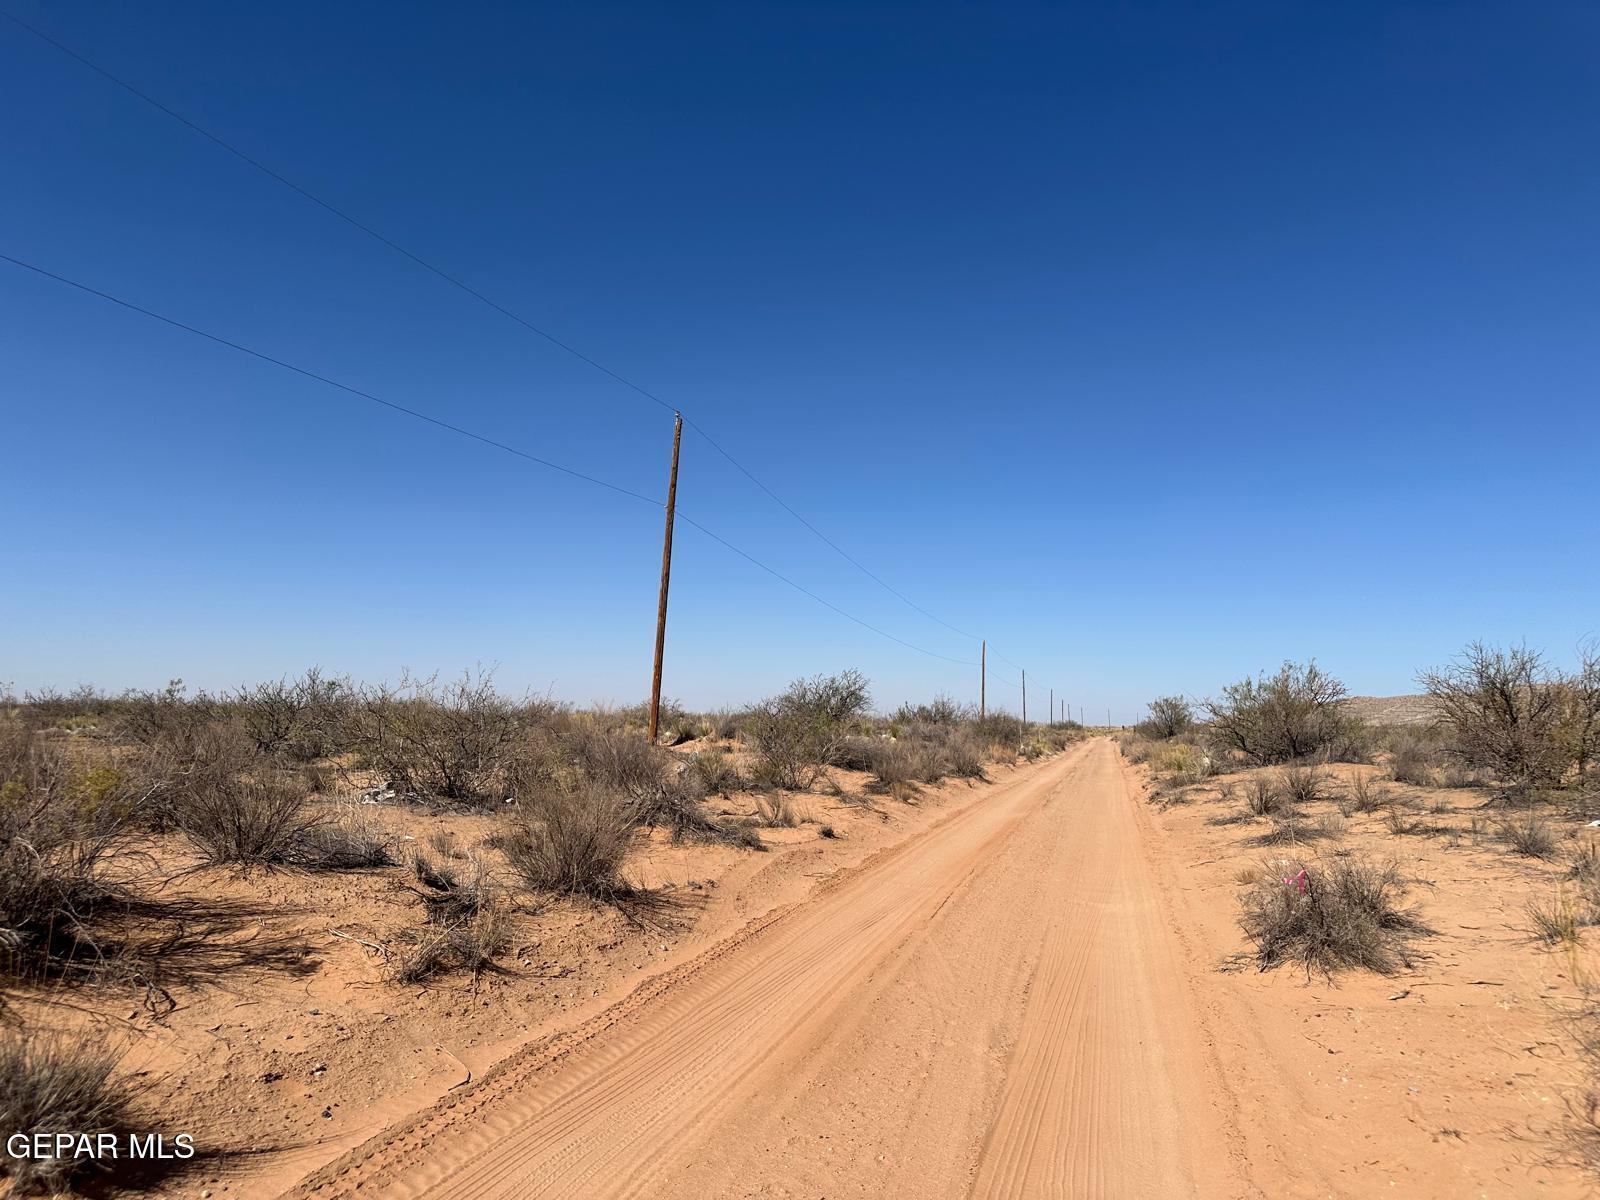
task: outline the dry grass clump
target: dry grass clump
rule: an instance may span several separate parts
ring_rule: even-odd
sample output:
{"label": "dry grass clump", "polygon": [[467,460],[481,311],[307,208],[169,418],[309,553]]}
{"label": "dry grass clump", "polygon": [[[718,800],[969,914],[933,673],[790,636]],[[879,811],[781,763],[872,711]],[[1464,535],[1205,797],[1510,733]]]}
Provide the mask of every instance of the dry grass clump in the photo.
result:
{"label": "dry grass clump", "polygon": [[1574,841],[1570,849],[1569,877],[1579,881],[1584,887],[1600,887],[1600,842],[1592,838],[1582,838]]}
{"label": "dry grass clump", "polygon": [[414,850],[409,863],[412,875],[427,890],[420,893],[432,922],[445,925],[457,924],[492,906],[498,893],[481,860],[470,856],[461,861],[436,859],[421,850]]}
{"label": "dry grass clump", "polygon": [[365,811],[352,805],[344,805],[334,816],[308,824],[290,847],[287,860],[294,865],[310,869],[337,870],[354,870],[396,865],[393,840]]}
{"label": "dry grass clump", "polygon": [[1433,829],[1425,818],[1412,812],[1399,803],[1390,803],[1383,818],[1385,826],[1390,834],[1397,836],[1414,835],[1430,833]]}
{"label": "dry grass clump", "polygon": [[1362,772],[1355,775],[1351,781],[1348,796],[1340,808],[1347,813],[1368,813],[1376,811],[1390,803],[1389,790],[1381,787],[1374,782],[1368,773]]}
{"label": "dry grass clump", "polygon": [[1354,857],[1324,861],[1295,862],[1258,880],[1245,896],[1241,927],[1256,945],[1258,965],[1263,971],[1291,961],[1328,977],[1341,968],[1364,968],[1385,974],[1410,963],[1409,942],[1431,931],[1399,903],[1406,888],[1395,866],[1380,867]]}
{"label": "dry grass clump", "polygon": [[801,819],[792,801],[781,793],[772,793],[757,798],[757,824],[771,828],[795,828],[801,823]]}
{"label": "dry grass clump", "polygon": [[622,868],[639,839],[640,829],[616,795],[604,789],[591,786],[568,793],[553,793],[540,802],[532,819],[508,832],[500,849],[526,886],[535,891],[586,897],[611,902],[636,890],[623,879]]}
{"label": "dry grass clump", "polygon": [[1273,816],[1269,829],[1254,839],[1255,845],[1274,847],[1291,846],[1318,840],[1343,837],[1345,831],[1343,819],[1337,814],[1326,814],[1315,820],[1306,820],[1295,810],[1291,808]]}
{"label": "dry grass clump", "polygon": [[1549,822],[1531,811],[1509,816],[1500,822],[1497,831],[1500,837],[1514,853],[1538,859],[1548,859],[1554,856],[1558,847],[1558,840]]}
{"label": "dry grass clump", "polygon": [[1276,781],[1261,773],[1250,775],[1243,788],[1247,807],[1252,816],[1274,816],[1285,812],[1290,806],[1289,798]]}
{"label": "dry grass clump", "polygon": [[503,906],[496,904],[482,907],[469,914],[452,919],[435,919],[414,934],[414,944],[390,959],[387,975],[395,983],[418,983],[447,970],[464,970],[476,978],[493,967],[493,960],[507,948],[510,935],[510,916]]}
{"label": "dry grass clump", "polygon": [[1307,804],[1327,798],[1326,788],[1327,776],[1324,770],[1316,766],[1289,765],[1279,771],[1279,784],[1282,792],[1292,804]]}
{"label": "dry grass clump", "polygon": [[1549,902],[1530,901],[1526,908],[1536,937],[1549,946],[1561,944],[1577,945],[1581,926],[1590,923],[1590,918],[1564,888],[1558,887],[1553,900]]}
{"label": "dry grass clump", "polygon": [[[0,1132],[3,1136],[63,1133],[120,1136],[129,1129],[130,1090],[115,1074],[118,1056],[103,1044],[80,1038],[10,1031],[0,1035]],[[18,1194],[37,1192],[59,1193],[94,1164],[87,1159],[71,1158],[34,1160],[0,1155],[0,1178],[9,1175]]]}

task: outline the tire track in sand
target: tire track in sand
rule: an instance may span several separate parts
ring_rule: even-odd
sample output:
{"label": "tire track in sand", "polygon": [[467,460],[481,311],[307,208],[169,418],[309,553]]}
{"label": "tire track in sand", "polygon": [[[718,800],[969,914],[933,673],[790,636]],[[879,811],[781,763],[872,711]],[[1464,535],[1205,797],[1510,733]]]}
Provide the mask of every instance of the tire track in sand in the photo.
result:
{"label": "tire track in sand", "polygon": [[653,998],[557,1058],[497,1074],[463,1110],[444,1110],[309,1180],[303,1194],[494,1200],[502,1198],[801,1194],[962,1196],[1238,1195],[1254,1189],[1236,1177],[1210,1104],[1181,1106],[1178,1096],[1214,1088],[1186,1002],[1180,968],[1155,903],[1114,748],[1099,740],[1063,755],[690,968]]}

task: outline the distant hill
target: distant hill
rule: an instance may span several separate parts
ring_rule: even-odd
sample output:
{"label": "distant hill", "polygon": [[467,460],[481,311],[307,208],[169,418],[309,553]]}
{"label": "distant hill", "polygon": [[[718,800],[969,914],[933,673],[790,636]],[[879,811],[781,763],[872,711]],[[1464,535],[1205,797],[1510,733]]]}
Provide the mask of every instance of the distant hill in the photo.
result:
{"label": "distant hill", "polygon": [[1360,696],[1347,698],[1343,706],[1346,712],[1370,724],[1396,726],[1429,724],[1436,718],[1436,703],[1427,695],[1403,695],[1388,697],[1374,697]]}

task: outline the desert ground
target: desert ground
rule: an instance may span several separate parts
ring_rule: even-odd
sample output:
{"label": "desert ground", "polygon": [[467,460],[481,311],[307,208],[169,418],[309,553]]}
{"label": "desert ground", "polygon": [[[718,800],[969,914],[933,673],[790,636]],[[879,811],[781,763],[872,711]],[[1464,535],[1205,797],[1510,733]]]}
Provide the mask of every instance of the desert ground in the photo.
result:
{"label": "desert ground", "polygon": [[[1367,706],[1415,718],[1377,731],[1363,751],[1270,767],[1217,759],[1201,735],[967,724],[1002,739],[956,775],[960,733],[873,718],[794,787],[770,786],[747,740],[689,727],[660,751],[589,716],[563,716],[557,743],[585,763],[583,781],[546,785],[578,797],[628,754],[676,779],[709,762],[730,777],[674,799],[676,818],[629,816],[620,874],[570,887],[529,873],[512,829],[548,838],[579,809],[515,813],[525,802],[451,803],[399,791],[369,766],[338,775],[324,756],[305,769],[293,811],[358,832],[371,861],[315,859],[293,840],[248,862],[224,861],[209,830],[186,823],[181,773],[168,826],[130,831],[103,884],[119,897],[113,920],[84,904],[72,955],[52,949],[27,967],[20,937],[3,997],[8,1049],[108,1045],[127,1095],[122,1125],[191,1134],[201,1153],[186,1161],[11,1179],[19,1189],[214,1197],[1193,1196],[1586,1196],[1594,1191],[1591,967],[1581,933],[1597,859],[1584,802],[1526,811],[1410,734],[1425,705]],[[1349,956],[1347,929],[1280,949],[1250,912],[1307,914],[1346,868],[1377,870],[1385,923]],[[100,761],[94,725],[71,720],[28,735],[36,764]],[[2,1101],[39,1127],[41,1079],[11,1066]],[[901,749],[947,745],[945,765],[906,773]]]}

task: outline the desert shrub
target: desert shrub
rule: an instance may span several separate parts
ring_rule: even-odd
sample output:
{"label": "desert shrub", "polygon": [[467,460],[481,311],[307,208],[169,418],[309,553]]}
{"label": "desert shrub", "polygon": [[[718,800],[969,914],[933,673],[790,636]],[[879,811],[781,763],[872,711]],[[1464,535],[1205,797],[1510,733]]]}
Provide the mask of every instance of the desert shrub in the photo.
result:
{"label": "desert shrub", "polygon": [[515,703],[497,694],[488,675],[466,675],[443,687],[433,678],[414,680],[406,676],[396,688],[386,686],[364,693],[351,712],[352,739],[364,762],[382,772],[396,790],[458,802],[482,803],[495,798],[498,784],[504,785],[504,770],[534,709],[526,703]]}
{"label": "desert shrub", "polygon": [[832,756],[831,765],[848,770],[870,772],[880,737],[852,735],[841,740]]}
{"label": "desert shrub", "polygon": [[568,734],[565,743],[572,760],[591,783],[638,800],[648,799],[663,788],[673,759],[663,750],[650,744],[644,734],[608,729],[594,721],[578,721]]}
{"label": "desert shrub", "polygon": [[637,841],[640,829],[617,794],[591,786],[571,792],[554,793],[541,799],[534,818],[514,827],[505,837],[500,848],[525,885],[532,890],[610,900],[633,891],[622,877],[622,869]]}
{"label": "desert shrub", "polygon": [[307,804],[308,793],[302,777],[278,769],[265,757],[238,770],[219,760],[182,778],[173,791],[173,821],[208,863],[262,865],[286,862],[320,820]]}
{"label": "desert shrub", "polygon": [[945,744],[946,763],[950,774],[960,779],[983,780],[987,778],[985,768],[985,747],[976,734],[965,730],[960,730],[953,734]]}
{"label": "desert shrub", "polygon": [[702,794],[728,796],[735,792],[743,789],[745,781],[733,761],[722,750],[706,749],[692,755],[685,770]]}
{"label": "desert shrub", "polygon": [[[0,1035],[0,1130],[4,1136],[69,1133],[92,1136],[107,1134],[120,1137],[130,1129],[130,1088],[114,1074],[119,1057],[103,1044],[83,1038],[8,1031]],[[0,1178],[9,1175],[19,1195],[33,1192],[60,1193],[75,1177],[94,1169],[93,1160],[69,1157],[34,1160],[0,1155]]]}
{"label": "desert shrub", "polygon": [[714,785],[729,789],[743,782],[724,754],[709,750],[695,755],[686,764],[667,751],[650,745],[643,735],[579,723],[568,741],[573,759],[591,786],[621,797],[625,818],[638,828],[664,828],[675,840],[718,843],[764,850],[760,837],[746,822],[714,817],[706,812],[701,801]]}
{"label": "desert shrub", "polygon": [[118,698],[113,707],[114,723],[121,736],[142,748],[182,746],[191,743],[203,729],[225,719],[226,714],[221,703],[203,691],[190,698],[185,695],[185,685],[181,679],[174,679],[161,691],[129,691]]}
{"label": "desert shrub", "polygon": [[1149,762],[1157,743],[1136,732],[1118,734],[1117,744],[1121,753],[1130,763],[1141,764]]}
{"label": "desert shrub", "polygon": [[1081,727],[1071,723],[1059,723],[1048,727],[1041,731],[1041,735],[1049,744],[1053,750],[1063,750],[1081,739]]}
{"label": "desert shrub", "polygon": [[237,689],[228,703],[260,751],[306,762],[333,755],[340,751],[355,694],[348,681],[324,677],[318,668],[311,668],[296,680],[283,679]]}
{"label": "desert shrub", "polygon": [[1165,696],[1151,701],[1147,708],[1147,717],[1137,728],[1142,735],[1155,739],[1169,739],[1189,729],[1194,723],[1194,711],[1189,701],[1180,696]]}
{"label": "desert shrub", "polygon": [[1342,714],[1340,705],[1346,694],[1343,684],[1312,662],[1304,665],[1287,662],[1273,675],[1246,679],[1225,688],[1220,699],[1204,701],[1203,708],[1209,720],[1213,738],[1255,764],[1267,765],[1307,758],[1331,748],[1344,733],[1350,719]]}
{"label": "desert shrub", "polygon": [[1451,762],[1444,765],[1438,775],[1437,781],[1440,787],[1451,789],[1458,789],[1482,786],[1486,782],[1482,769],[1469,767],[1457,762]]}
{"label": "desert shrub", "polygon": [[1578,669],[1563,678],[1560,689],[1563,709],[1562,738],[1567,755],[1571,758],[1580,781],[1588,779],[1600,760],[1600,641],[1588,640],[1579,649]]}
{"label": "desert shrub", "polygon": [[1418,787],[1432,786],[1435,780],[1435,768],[1437,764],[1437,756],[1432,746],[1415,735],[1404,735],[1391,739],[1390,746],[1389,774],[1394,781]]}
{"label": "desert shrub", "polygon": [[1399,905],[1406,889],[1395,867],[1379,867],[1353,857],[1326,861],[1308,861],[1263,875],[1245,896],[1240,926],[1256,946],[1258,966],[1264,971],[1290,961],[1327,976],[1343,968],[1363,968],[1386,974],[1410,962],[1409,941],[1429,931],[1412,912]]}
{"label": "desert shrub", "polygon": [[1509,816],[1501,821],[1498,828],[1498,834],[1511,850],[1517,854],[1540,859],[1547,859],[1553,857],[1558,847],[1557,838],[1548,821],[1531,810]]}
{"label": "desert shrub", "polygon": [[938,726],[954,726],[972,718],[973,714],[971,705],[963,705],[947,695],[939,694],[930,702],[923,704],[902,704],[896,711],[892,719],[897,725],[922,724]]}
{"label": "desert shrub", "polygon": [[1503,781],[1536,785],[1559,782],[1577,758],[1568,730],[1575,713],[1569,681],[1545,662],[1541,654],[1524,646],[1503,649],[1476,642],[1469,644],[1448,666],[1419,673],[1418,680],[1435,704],[1452,753],[1464,763],[1494,771]]}
{"label": "desert shrub", "polygon": [[1018,717],[1004,712],[990,712],[973,724],[973,728],[978,736],[986,742],[1000,748],[1008,756],[1014,755],[1020,747],[1027,732]]}
{"label": "desert shrub", "polygon": [[101,953],[90,925],[94,914],[121,901],[121,891],[109,878],[108,867],[127,848],[126,831],[132,803],[119,789],[88,785],[62,752],[19,723],[0,720],[0,961],[10,973],[65,970],[97,963]]}
{"label": "desert shrub", "polygon": [[1290,807],[1290,800],[1277,781],[1261,773],[1254,773],[1246,781],[1243,788],[1248,810],[1254,816],[1274,816],[1284,812]]}
{"label": "desert shrub", "polygon": [[863,742],[868,769],[872,772],[874,785],[882,791],[902,791],[919,783],[938,782],[947,772],[946,763],[940,747],[928,742],[884,739]]}
{"label": "desert shrub", "polygon": [[745,720],[744,735],[755,753],[757,781],[765,786],[804,791],[814,785],[823,767],[834,764],[849,735],[851,723],[862,718],[871,703],[866,680],[859,672],[848,670],[836,675],[797,680],[780,696],[763,701]]}
{"label": "desert shrub", "polygon": [[1321,768],[1310,765],[1292,765],[1280,769],[1278,782],[1281,790],[1293,804],[1307,804],[1326,798],[1327,775]]}
{"label": "desert shrub", "polygon": [[749,715],[745,710],[720,709],[711,715],[710,723],[714,736],[722,740],[732,740],[740,736],[742,725]]}

